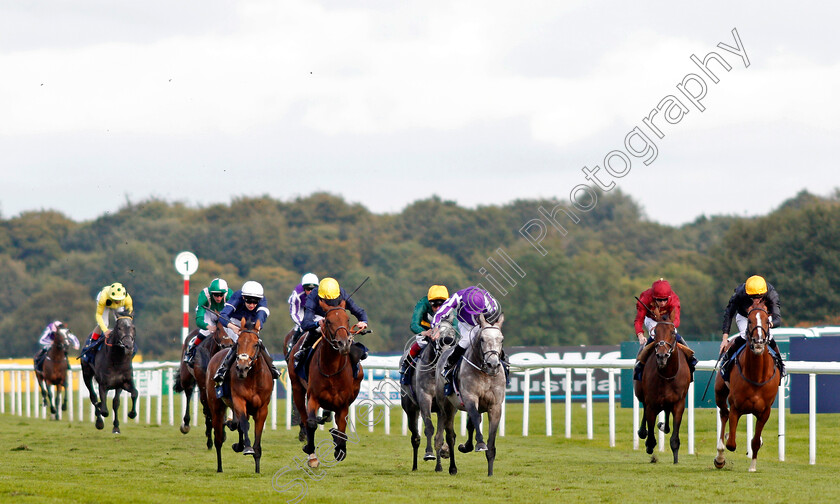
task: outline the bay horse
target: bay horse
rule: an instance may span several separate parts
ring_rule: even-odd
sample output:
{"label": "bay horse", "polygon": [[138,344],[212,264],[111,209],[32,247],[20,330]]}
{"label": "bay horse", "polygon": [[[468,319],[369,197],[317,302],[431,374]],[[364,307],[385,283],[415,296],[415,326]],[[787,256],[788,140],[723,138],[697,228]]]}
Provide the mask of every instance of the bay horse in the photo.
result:
{"label": "bay horse", "polygon": [[[345,301],[342,300],[338,306],[329,306],[324,301],[319,299],[320,306],[325,313],[324,318],[320,321],[322,338],[315,343],[307,379],[298,375],[292,364],[288,369],[295,406],[301,414],[301,430],[306,432],[306,443],[302,449],[308,456],[308,467],[315,468],[320,465],[315,446],[314,437],[319,423],[323,424],[328,419],[317,417],[318,408],[335,413],[336,428],[329,429],[333,439],[335,461],[339,462],[345,459],[347,435],[346,431],[349,408],[359,394],[361,382],[364,376],[363,367],[358,363],[358,371],[353,374],[350,355],[355,335],[365,333],[370,331],[359,331],[357,326],[350,327]],[[294,346],[290,356],[299,348],[303,338]]]}
{"label": "bay horse", "polygon": [[[454,419],[458,409],[468,413],[467,429],[468,433],[467,442],[458,446],[458,450],[463,453],[472,451],[485,452],[488,466],[488,476],[492,476],[496,450],[495,441],[501,416],[501,410],[505,395],[506,381],[501,359],[504,336],[501,330],[504,319],[503,313],[494,324],[487,323],[483,315],[479,316],[478,332],[465,353],[459,370],[454,370],[453,384],[460,382],[451,395],[445,395],[444,388],[446,380],[441,374],[449,355],[455,349],[449,349],[443,353],[437,363],[436,378],[436,396],[440,410],[439,416],[445,429],[446,443],[450,448],[454,446],[455,440]],[[481,414],[487,412],[489,420],[488,440],[486,445],[481,430]],[[449,474],[453,475],[457,474],[454,451],[450,449]],[[440,464],[442,449],[437,451],[437,463]],[[473,433],[475,433],[475,443],[473,447]]]}
{"label": "bay horse", "polygon": [[[107,337],[103,335],[104,343],[95,356],[95,362],[92,367],[88,362],[82,361],[82,367],[84,382],[89,392],[90,400],[96,411],[96,428],[101,430],[105,426],[102,417],[107,417],[109,413],[106,404],[108,390],[115,390],[112,404],[114,416],[112,433],[120,434],[118,415],[121,390],[129,392],[132,402],[131,409],[128,413],[128,418],[134,419],[137,415],[136,408],[138,393],[134,383],[132,361],[135,345],[135,339],[136,331],[133,322],[133,313],[118,312],[114,328]],[[98,382],[100,401],[92,384],[93,377]]]}
{"label": "bay horse", "polygon": [[196,347],[193,362],[193,367],[188,366],[183,360],[186,349],[193,337],[198,335],[200,329],[196,329],[188,335],[182,346],[181,361],[174,378],[175,384],[173,388],[175,392],[184,392],[186,399],[185,413],[179,431],[186,435],[190,430],[190,406],[194,390],[197,386],[199,393],[199,399],[205,419],[205,432],[207,449],[211,449],[213,445],[212,440],[212,426],[210,413],[208,408],[206,390],[206,370],[211,357],[221,350],[229,348],[233,345],[233,341],[221,325],[217,323],[212,333],[203,339],[201,343]]}
{"label": "bay horse", "polygon": [[[674,313],[664,314],[655,308],[651,314],[656,324],[653,329],[653,341],[650,345],[655,355],[647,359],[642,374],[642,379],[634,382],[634,391],[637,398],[644,406],[643,417],[638,433],[639,439],[645,439],[646,453],[650,455],[652,464],[658,460],[653,451],[656,445],[656,417],[663,410],[665,414],[665,421],[657,426],[664,433],[671,433],[669,444],[673,455],[673,462],[677,465],[680,445],[679,432],[686,402],[686,398],[691,380],[691,375],[686,356],[677,343],[677,334],[673,321]],[[673,417],[673,426],[669,427],[669,415]]]}
{"label": "bay horse", "polygon": [[[69,367],[67,352],[69,346],[66,335],[68,329],[63,327],[54,333],[54,339],[46,355],[40,371],[36,368],[36,375],[41,393],[43,406],[50,408],[50,413],[55,415],[55,419],[59,421],[58,404],[61,403],[61,411],[67,411],[67,371]],[[51,391],[50,386],[55,386],[55,403]]]}
{"label": "bay horse", "polygon": [[[418,426],[418,416],[422,419],[424,426],[424,432],[427,442],[423,461],[436,460],[435,452],[442,449],[441,458],[449,458],[449,446],[443,447],[443,431],[441,417],[435,391],[436,377],[436,365],[441,353],[455,344],[458,336],[457,331],[452,324],[455,314],[453,310],[448,317],[442,320],[437,331],[437,337],[426,345],[419,355],[415,363],[410,385],[401,384],[401,405],[408,418],[408,425],[411,432],[410,438],[413,449],[413,462],[412,471],[417,471],[418,452],[421,441]],[[436,431],[431,419],[431,413],[437,413],[438,426]],[[437,459],[436,472],[442,471],[441,461]],[[432,439],[433,435],[435,439],[435,450],[432,449]],[[407,358],[407,353],[402,358]]]}
{"label": "bay horse", "polygon": [[[728,384],[723,381],[722,373],[718,373],[715,383],[715,397],[717,406],[720,410],[721,434],[717,444],[718,455],[714,460],[715,467],[721,469],[725,464],[724,447],[730,451],[736,450],[736,431],[739,418],[745,414],[753,414],[756,418],[756,427],[751,443],[752,457],[748,472],[755,472],[758,452],[762,445],[761,434],[765,425],[769,418],[781,381],[781,375],[768,348],[770,333],[769,313],[762,299],[755,299],[747,313],[748,322],[745,334],[748,347],[735,356],[734,368],[730,373],[730,380]],[[729,432],[725,432],[728,420]]]}
{"label": "bay horse", "polygon": [[[225,352],[217,352],[211,359],[207,369],[206,384],[208,407],[211,415],[217,458],[217,472],[222,472],[221,448],[225,440],[224,426],[239,432],[239,441],[231,446],[234,451],[253,456],[255,463],[255,473],[260,473],[261,439],[274,387],[273,379],[267,363],[261,358],[262,346],[259,336],[261,325],[259,321],[247,323],[244,317],[241,321],[239,337],[234,348],[237,353],[237,359],[229,371],[227,380],[230,388],[230,398],[216,396],[213,377],[225,356]],[[254,442],[252,446],[249,436],[249,416],[254,422]],[[228,407],[233,410],[233,420],[225,421]]]}

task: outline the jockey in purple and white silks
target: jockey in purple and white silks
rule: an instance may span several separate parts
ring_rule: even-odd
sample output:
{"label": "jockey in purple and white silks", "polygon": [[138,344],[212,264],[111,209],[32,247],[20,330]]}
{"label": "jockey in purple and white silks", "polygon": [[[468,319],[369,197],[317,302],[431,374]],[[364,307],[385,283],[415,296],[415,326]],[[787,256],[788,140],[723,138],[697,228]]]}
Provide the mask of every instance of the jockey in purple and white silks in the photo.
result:
{"label": "jockey in purple and white silks", "polygon": [[304,318],[306,301],[308,296],[319,284],[319,279],[314,273],[307,273],[302,276],[301,283],[294,288],[288,300],[290,315],[295,325],[294,334],[290,340],[289,347],[286,352],[295,344],[303,333],[301,328]]}
{"label": "jockey in purple and white silks", "polygon": [[46,326],[39,340],[39,344],[42,348],[34,358],[36,370],[40,371],[48,351],[52,345],[55,338],[55,334],[60,330],[65,329],[65,339],[70,343],[78,350],[80,347],[80,343],[77,337],[67,329],[63,322],[56,320]]}
{"label": "jockey in purple and white silks", "polygon": [[447,300],[435,314],[432,323],[433,328],[437,327],[446,316],[454,310],[458,321],[458,329],[461,337],[445,364],[441,374],[451,380],[451,371],[472,342],[474,337],[478,334],[480,324],[479,317],[483,315],[487,323],[493,324],[498,320],[502,312],[499,302],[488,291],[472,286],[456,292]]}

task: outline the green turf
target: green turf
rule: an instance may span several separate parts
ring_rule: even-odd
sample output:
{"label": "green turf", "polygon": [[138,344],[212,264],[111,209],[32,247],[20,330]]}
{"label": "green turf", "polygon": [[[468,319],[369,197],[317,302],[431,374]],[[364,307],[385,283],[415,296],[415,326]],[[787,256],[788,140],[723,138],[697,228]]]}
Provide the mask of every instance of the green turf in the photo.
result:
{"label": "green turf", "polygon": [[[399,408],[392,409],[392,435],[384,435],[381,424],[370,434],[365,425],[358,425],[358,444],[349,443],[347,460],[334,467],[322,467],[315,478],[296,470],[281,475],[277,472],[303,458],[295,431],[267,430],[263,443],[262,474],[253,473],[253,459],[233,452],[228,441],[223,448],[224,474],[215,473],[215,451],[205,449],[203,431],[197,428],[183,436],[176,426],[148,426],[124,422],[121,435],[110,434],[110,422],[99,432],[89,422],[59,422],[0,415],[0,502],[149,502],[286,502],[297,493],[275,491],[299,478],[307,484],[305,502],[456,502],[460,503],[523,502],[837,502],[840,498],[836,477],[840,464],[840,415],[819,415],[818,422],[819,441],[816,466],[809,464],[807,415],[787,415],[786,462],[778,462],[778,419],[774,411],[765,433],[756,474],[748,474],[743,425],[739,430],[737,453],[727,453],[728,463],[723,470],[714,470],[714,411],[697,410],[696,455],[688,455],[687,426],[683,425],[680,465],[672,465],[670,451],[660,454],[660,462],[652,465],[647,454],[632,449],[631,410],[617,408],[617,447],[609,448],[607,406],[603,403],[595,405],[595,439],[586,439],[585,408],[574,404],[572,439],[564,438],[564,405],[554,406],[554,436],[546,437],[542,404],[531,405],[530,437],[522,437],[522,405],[510,404],[507,411],[507,436],[498,439],[494,477],[487,478],[484,454],[457,454],[458,476],[449,476],[445,460],[443,473],[434,473],[434,463],[420,461],[419,471],[411,473],[411,445],[401,434]],[[318,432],[318,440],[327,438],[326,432]]]}

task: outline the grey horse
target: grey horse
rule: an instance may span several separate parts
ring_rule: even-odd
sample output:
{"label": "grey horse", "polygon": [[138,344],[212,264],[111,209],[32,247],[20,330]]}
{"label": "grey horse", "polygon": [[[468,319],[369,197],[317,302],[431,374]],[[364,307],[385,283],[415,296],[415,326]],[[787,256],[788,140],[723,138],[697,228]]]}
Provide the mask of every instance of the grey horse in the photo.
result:
{"label": "grey horse", "polygon": [[[446,443],[451,447],[455,443],[454,419],[458,409],[468,413],[468,439],[466,443],[459,446],[458,450],[465,454],[473,450],[473,432],[475,432],[475,451],[479,452],[484,451],[488,462],[488,476],[493,476],[493,465],[496,451],[495,440],[500,420],[506,385],[501,358],[504,337],[501,330],[504,319],[503,314],[495,324],[488,324],[482,314],[472,342],[466,351],[455,380],[459,382],[456,393],[446,397],[444,390],[446,379],[440,374],[452,349],[443,353],[438,362],[436,376],[436,394],[438,403],[441,409],[440,417],[446,432]],[[486,445],[481,430],[481,413],[488,413],[489,425],[488,441]],[[450,454],[449,474],[453,475],[458,474],[453,449]],[[438,464],[440,464],[440,451],[438,451]]]}
{"label": "grey horse", "polygon": [[[401,405],[407,416],[413,450],[413,462],[412,471],[417,470],[417,464],[418,452],[421,441],[418,426],[418,416],[422,418],[427,442],[425,454],[423,458],[426,461],[437,459],[435,471],[442,471],[440,459],[434,453],[442,450],[441,457],[449,458],[449,446],[443,446],[443,438],[442,423],[436,398],[435,386],[436,382],[436,364],[442,352],[455,344],[458,334],[452,323],[456,312],[451,312],[451,316],[440,323],[436,338],[423,349],[414,365],[414,371],[411,380],[411,386],[401,384]],[[437,434],[431,419],[431,413],[438,413],[438,421]],[[435,451],[432,450],[432,438],[433,434],[435,438]]]}

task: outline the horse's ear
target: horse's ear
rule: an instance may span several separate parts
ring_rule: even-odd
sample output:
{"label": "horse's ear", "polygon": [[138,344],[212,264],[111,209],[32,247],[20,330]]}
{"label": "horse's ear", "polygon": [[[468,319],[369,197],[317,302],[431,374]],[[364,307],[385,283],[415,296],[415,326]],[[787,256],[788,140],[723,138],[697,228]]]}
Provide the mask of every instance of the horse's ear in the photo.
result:
{"label": "horse's ear", "polygon": [[240,323],[240,328],[244,328],[243,329],[247,327],[246,323],[246,319],[243,317],[242,316]]}
{"label": "horse's ear", "polygon": [[479,323],[481,328],[484,328],[488,326],[489,325],[486,321],[484,314],[480,314],[479,317]]}
{"label": "horse's ear", "polygon": [[495,326],[500,329],[501,329],[502,325],[504,321],[504,314],[502,313],[499,318],[497,322],[493,325]]}
{"label": "horse's ear", "polygon": [[456,317],[456,312],[455,310],[451,310],[444,318],[444,320],[446,320],[451,324],[453,324]]}
{"label": "horse's ear", "polygon": [[346,300],[342,300],[339,305],[341,309],[346,309]]}
{"label": "horse's ear", "polygon": [[325,302],[325,301],[319,298],[318,303],[319,301],[319,305],[324,312],[328,311],[330,307]]}
{"label": "horse's ear", "polygon": [[259,332],[261,328],[261,324],[260,320],[257,320],[254,327],[257,332]]}

